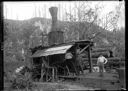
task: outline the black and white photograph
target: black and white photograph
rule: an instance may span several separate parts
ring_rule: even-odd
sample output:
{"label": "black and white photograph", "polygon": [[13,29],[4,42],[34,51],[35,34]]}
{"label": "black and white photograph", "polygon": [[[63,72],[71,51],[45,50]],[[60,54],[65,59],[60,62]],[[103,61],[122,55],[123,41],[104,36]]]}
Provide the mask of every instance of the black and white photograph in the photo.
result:
{"label": "black and white photograph", "polygon": [[103,90],[107,91],[112,90],[126,90],[126,86],[125,55],[125,0],[119,1],[103,1],[98,1],[2,1],[3,13],[3,79],[4,91],[74,91]]}

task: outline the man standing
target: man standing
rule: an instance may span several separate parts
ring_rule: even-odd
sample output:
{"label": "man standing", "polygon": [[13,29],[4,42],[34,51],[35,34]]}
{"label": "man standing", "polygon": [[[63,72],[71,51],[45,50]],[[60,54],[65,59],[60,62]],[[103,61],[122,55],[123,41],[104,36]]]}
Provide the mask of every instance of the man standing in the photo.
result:
{"label": "man standing", "polygon": [[103,56],[101,55],[98,57],[97,64],[99,67],[100,76],[103,76],[104,68],[104,64],[106,64],[108,60]]}

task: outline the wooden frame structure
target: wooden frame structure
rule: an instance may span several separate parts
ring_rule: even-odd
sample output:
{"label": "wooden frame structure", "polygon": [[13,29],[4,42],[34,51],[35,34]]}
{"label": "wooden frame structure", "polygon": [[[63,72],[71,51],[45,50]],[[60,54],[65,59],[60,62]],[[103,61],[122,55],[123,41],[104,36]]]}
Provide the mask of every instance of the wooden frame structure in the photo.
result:
{"label": "wooden frame structure", "polygon": [[[58,76],[68,76],[72,74],[76,76],[80,75],[80,70],[83,74],[83,69],[79,61],[78,59],[77,61],[77,58],[80,54],[85,52],[86,50],[88,58],[86,59],[88,59],[89,67],[90,67],[89,71],[92,72],[92,68],[91,53],[91,47],[93,46],[93,42],[89,41],[82,40],[84,41],[77,41],[68,43],[58,44],[60,45],[51,46],[47,48],[45,48],[42,50],[37,50],[32,56],[33,59],[38,58],[42,59],[40,58],[46,58],[43,60],[39,60],[43,62],[39,62],[45,65],[44,67],[40,68],[41,70],[40,75],[41,73],[41,79],[45,79],[44,81],[56,81],[54,80],[58,78]],[[72,57],[71,59],[66,59],[65,56],[68,52],[69,53],[73,56]],[[45,72],[44,74],[42,70],[45,70]],[[66,47],[70,47],[68,48],[66,50]],[[79,52],[77,51],[78,49],[79,51]],[[50,51],[47,51],[48,50]],[[51,80],[50,79],[51,77]]]}

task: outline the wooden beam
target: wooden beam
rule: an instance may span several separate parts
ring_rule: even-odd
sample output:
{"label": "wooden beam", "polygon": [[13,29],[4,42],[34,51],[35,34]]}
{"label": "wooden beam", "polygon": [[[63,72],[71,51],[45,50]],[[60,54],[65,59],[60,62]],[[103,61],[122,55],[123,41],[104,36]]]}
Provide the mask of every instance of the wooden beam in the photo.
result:
{"label": "wooden beam", "polygon": [[55,71],[53,67],[52,69],[52,81],[54,82],[55,75]]}
{"label": "wooden beam", "polygon": [[76,61],[75,63],[71,61],[72,64],[75,70],[77,76],[79,72],[78,71],[76,67],[76,63],[75,65]]}
{"label": "wooden beam", "polygon": [[55,80],[59,79],[58,78],[58,74],[57,76],[58,71],[57,73],[57,68],[55,66]]}
{"label": "wooden beam", "polygon": [[93,68],[92,64],[91,55],[91,49],[89,45],[88,50],[88,55],[90,68],[89,72],[92,72],[92,68]]}
{"label": "wooden beam", "polygon": [[83,75],[84,72],[82,67],[80,63],[79,64]]}
{"label": "wooden beam", "polygon": [[76,55],[75,53],[76,57],[76,60],[79,64],[80,68],[82,72],[83,75],[84,72],[82,66],[79,60],[77,60],[77,59],[79,55],[77,55],[77,47],[79,50],[79,47],[80,49],[79,44],[77,44],[75,51],[76,49]]}
{"label": "wooden beam", "polygon": [[79,45],[78,43],[75,47],[75,54],[74,58],[75,60],[74,64],[76,72],[77,72],[77,75],[79,75],[80,71],[78,67],[80,66],[82,72],[83,74],[83,70],[79,61],[80,60],[77,60],[78,55],[77,54],[77,49],[79,46]]}
{"label": "wooden beam", "polygon": [[88,45],[84,47],[79,53],[80,54],[87,48],[91,45]]}
{"label": "wooden beam", "polygon": [[70,73],[68,66],[66,64],[66,66],[68,73],[69,75]]}

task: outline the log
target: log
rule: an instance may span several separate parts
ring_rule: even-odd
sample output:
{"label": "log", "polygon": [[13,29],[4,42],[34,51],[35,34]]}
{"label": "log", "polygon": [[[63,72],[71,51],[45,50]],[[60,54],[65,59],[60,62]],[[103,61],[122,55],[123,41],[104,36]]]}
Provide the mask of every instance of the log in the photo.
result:
{"label": "log", "polygon": [[110,52],[108,51],[104,52],[92,52],[92,58],[98,58],[100,54],[107,58],[110,57]]}
{"label": "log", "polygon": [[97,50],[104,49],[110,49],[114,47],[112,46],[96,46],[98,47],[93,47],[93,49],[99,49]]}
{"label": "log", "polygon": [[[124,62],[121,60],[125,60],[125,58],[113,57],[115,58],[107,58],[109,64],[109,62],[117,62],[121,63],[121,61]],[[92,62],[95,63],[97,62],[97,58],[92,58]],[[81,60],[88,61],[88,58],[84,58]]]}
{"label": "log", "polygon": [[[123,59],[124,58],[115,57],[113,58],[107,58],[108,61],[119,61]],[[83,60],[88,61],[88,58],[83,58]],[[96,58],[92,58],[93,61],[94,59],[94,61],[98,59]]]}
{"label": "log", "polygon": [[[108,58],[111,57],[114,57],[113,53],[108,51],[103,51],[105,52],[91,52],[91,57],[94,58],[98,58],[101,53],[104,57]],[[77,56],[80,56],[84,58],[87,58],[89,56],[85,53],[80,54]]]}
{"label": "log", "polygon": [[97,50],[97,49],[93,49],[92,52],[106,52],[111,51],[107,49],[103,49]]}
{"label": "log", "polygon": [[98,52],[110,52],[110,56],[113,57],[115,56],[114,50],[112,46],[107,46],[105,47],[93,47],[92,50],[93,53]]}

